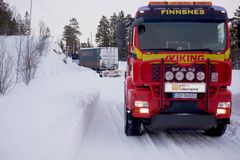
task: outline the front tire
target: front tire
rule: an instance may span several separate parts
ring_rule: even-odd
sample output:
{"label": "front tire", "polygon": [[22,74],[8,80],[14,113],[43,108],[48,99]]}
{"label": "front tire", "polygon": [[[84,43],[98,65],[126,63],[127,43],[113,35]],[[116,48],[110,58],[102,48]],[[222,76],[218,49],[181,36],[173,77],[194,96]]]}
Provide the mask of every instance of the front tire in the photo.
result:
{"label": "front tire", "polygon": [[131,112],[128,112],[125,106],[125,125],[124,129],[125,127],[125,132],[126,136],[137,136],[141,135],[141,119],[133,117]]}
{"label": "front tire", "polygon": [[227,124],[222,122],[218,122],[217,125],[217,126],[205,131],[205,134],[212,137],[218,137],[222,136],[225,132],[227,127]]}

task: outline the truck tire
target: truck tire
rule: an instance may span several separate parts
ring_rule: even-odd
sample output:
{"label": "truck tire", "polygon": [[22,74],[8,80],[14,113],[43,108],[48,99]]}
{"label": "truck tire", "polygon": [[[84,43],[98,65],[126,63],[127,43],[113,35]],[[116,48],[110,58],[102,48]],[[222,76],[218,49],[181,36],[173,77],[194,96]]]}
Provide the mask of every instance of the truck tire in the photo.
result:
{"label": "truck tire", "polygon": [[126,136],[140,136],[141,134],[141,119],[133,117],[131,113],[132,112],[128,113],[125,108],[125,125],[124,129],[125,127],[125,132]]}
{"label": "truck tire", "polygon": [[212,137],[218,137],[222,136],[225,132],[227,127],[227,124],[226,123],[218,122],[217,127],[214,127],[210,129],[205,131],[205,134]]}

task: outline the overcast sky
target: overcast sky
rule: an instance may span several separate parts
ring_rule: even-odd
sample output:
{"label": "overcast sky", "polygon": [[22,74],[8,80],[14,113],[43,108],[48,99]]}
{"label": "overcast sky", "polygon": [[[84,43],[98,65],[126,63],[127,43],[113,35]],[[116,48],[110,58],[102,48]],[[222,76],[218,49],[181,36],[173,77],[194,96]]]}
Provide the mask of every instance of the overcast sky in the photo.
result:
{"label": "overcast sky", "polygon": [[[50,29],[54,37],[58,38],[62,35],[64,25],[69,24],[69,19],[74,17],[78,19],[81,33],[82,31],[81,41],[85,41],[88,37],[90,38],[92,31],[92,38],[94,43],[97,26],[102,15],[109,17],[115,12],[118,13],[121,9],[126,13],[130,14],[135,15],[135,11],[141,6],[148,4],[149,0],[96,0],[33,0],[32,26],[35,31],[38,26],[39,20],[43,20]],[[226,8],[230,18],[233,14],[240,5],[240,0],[212,0],[213,4],[222,6]],[[30,0],[3,0],[10,4],[11,8],[15,8],[16,12],[23,14],[27,9],[29,12],[30,4]],[[202,1],[200,0],[194,0],[197,1]]]}

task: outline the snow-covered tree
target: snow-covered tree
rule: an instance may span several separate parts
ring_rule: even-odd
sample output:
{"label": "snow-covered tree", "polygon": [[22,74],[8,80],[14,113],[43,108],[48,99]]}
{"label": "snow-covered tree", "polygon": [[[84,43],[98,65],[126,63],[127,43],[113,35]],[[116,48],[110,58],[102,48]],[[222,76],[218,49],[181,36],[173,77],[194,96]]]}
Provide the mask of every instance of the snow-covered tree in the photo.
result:
{"label": "snow-covered tree", "polygon": [[13,78],[12,76],[14,63],[13,62],[13,57],[8,53],[7,52],[7,44],[5,42],[5,37],[0,37],[0,95],[4,95],[8,89],[12,86],[13,82]]}
{"label": "snow-covered tree", "polygon": [[42,55],[45,48],[46,49],[48,46],[47,40],[51,35],[50,30],[45,24],[43,21],[40,21],[39,24],[39,46],[38,44],[40,54]]}

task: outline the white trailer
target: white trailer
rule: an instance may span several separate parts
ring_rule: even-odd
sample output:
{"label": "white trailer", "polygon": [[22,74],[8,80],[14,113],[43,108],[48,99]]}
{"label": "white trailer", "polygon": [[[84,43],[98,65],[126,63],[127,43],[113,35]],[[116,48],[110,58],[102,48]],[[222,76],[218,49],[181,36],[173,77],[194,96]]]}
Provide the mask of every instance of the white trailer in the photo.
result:
{"label": "white trailer", "polygon": [[97,71],[100,75],[102,78],[102,76],[107,77],[115,77],[120,76],[119,72],[118,71],[118,48],[114,47],[100,47],[96,48],[81,48],[79,51],[79,65],[91,68]]}
{"label": "white trailer", "polygon": [[101,47],[100,50],[100,55],[101,59],[100,63],[102,67],[107,69],[108,70],[113,70],[118,68],[118,48],[114,47]]}

